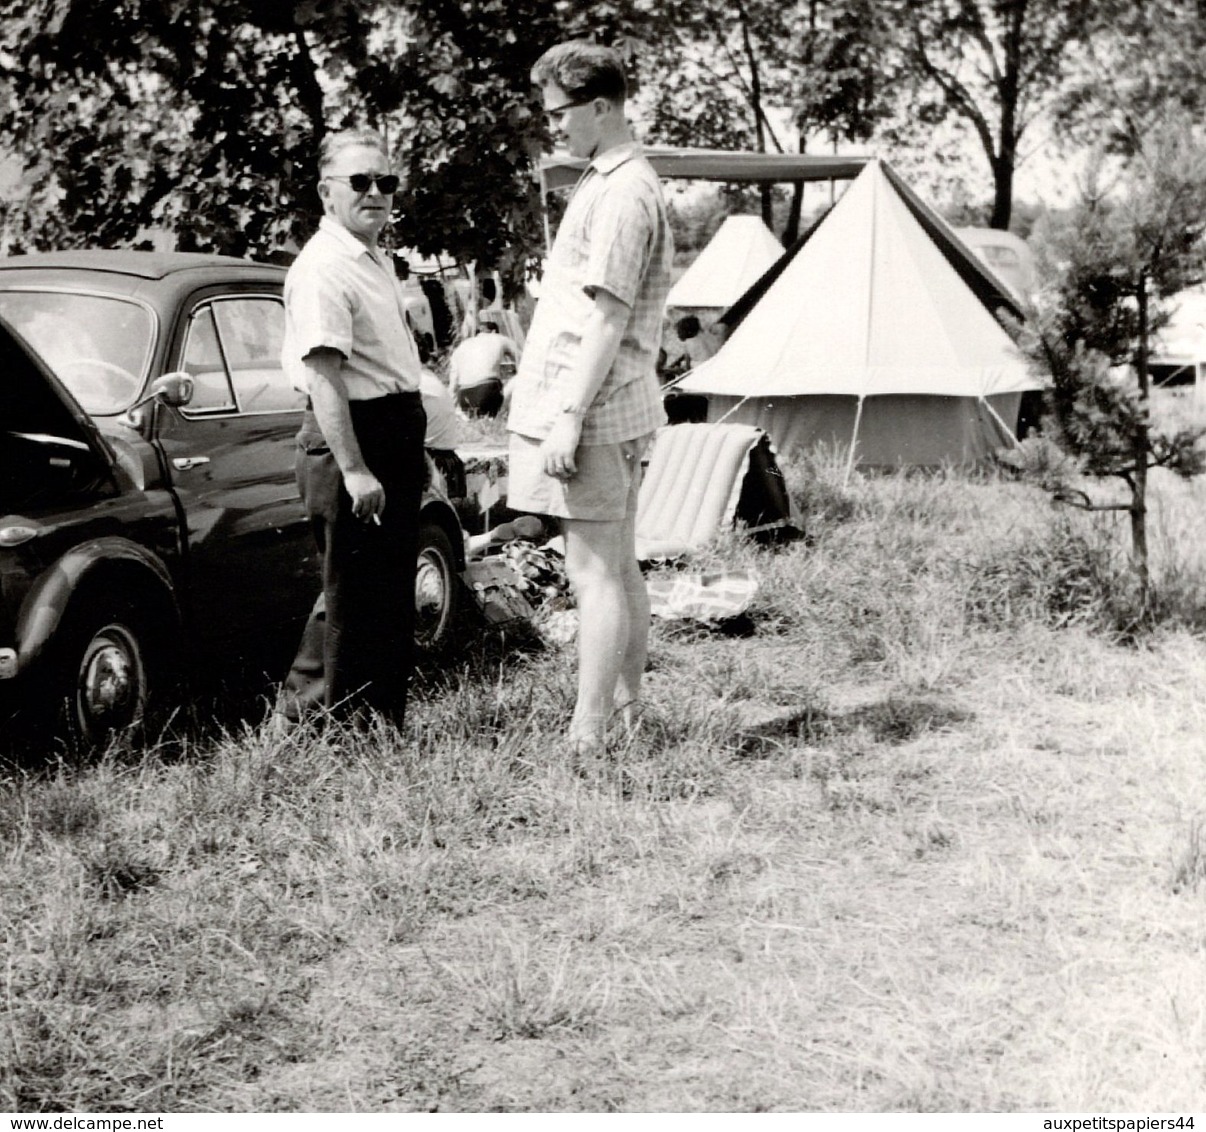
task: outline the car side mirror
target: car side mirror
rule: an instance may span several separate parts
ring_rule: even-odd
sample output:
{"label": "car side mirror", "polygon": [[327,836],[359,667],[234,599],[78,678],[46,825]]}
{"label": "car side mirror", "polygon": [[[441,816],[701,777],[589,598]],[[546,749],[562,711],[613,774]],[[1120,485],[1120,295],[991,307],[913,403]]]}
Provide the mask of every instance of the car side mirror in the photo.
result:
{"label": "car side mirror", "polygon": [[155,401],[177,408],[187,405],[193,397],[195,386],[194,377],[183,371],[174,371],[156,378],[150,385],[144,395],[131,405],[124,415],[124,423],[133,427],[137,426],[143,416],[137,411],[150,402]]}
{"label": "car side mirror", "polygon": [[194,378],[184,371],[175,371],[156,378],[151,384],[146,392],[130,409],[135,409],[153,400],[158,400],[176,409],[188,404],[193,397],[195,385]]}

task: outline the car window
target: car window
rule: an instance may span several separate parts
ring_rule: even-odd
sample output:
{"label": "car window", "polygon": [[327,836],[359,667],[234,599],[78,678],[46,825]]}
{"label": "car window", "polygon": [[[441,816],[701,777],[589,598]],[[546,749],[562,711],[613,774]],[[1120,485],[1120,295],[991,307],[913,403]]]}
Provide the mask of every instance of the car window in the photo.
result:
{"label": "car window", "polygon": [[304,407],[305,395],[292,388],[281,366],[281,352],[284,329],[284,306],[279,300],[263,297],[223,299],[212,304],[222,347],[229,369],[240,411],[246,413],[297,411]]}
{"label": "car window", "polygon": [[1020,257],[1015,249],[1008,247],[992,245],[985,245],[982,250],[986,260],[990,265],[1001,267],[1021,267]]}
{"label": "car window", "polygon": [[188,414],[234,410],[235,402],[219,340],[212,307],[207,304],[194,312],[190,320],[184,350],[183,369],[194,378],[194,393],[187,406]]}
{"label": "car window", "polygon": [[154,326],[152,314],[139,304],[115,297],[52,291],[4,291],[0,293],[0,312],[41,356],[86,411],[94,415],[112,415],[124,411],[135,399],[142,388],[153,342]]}

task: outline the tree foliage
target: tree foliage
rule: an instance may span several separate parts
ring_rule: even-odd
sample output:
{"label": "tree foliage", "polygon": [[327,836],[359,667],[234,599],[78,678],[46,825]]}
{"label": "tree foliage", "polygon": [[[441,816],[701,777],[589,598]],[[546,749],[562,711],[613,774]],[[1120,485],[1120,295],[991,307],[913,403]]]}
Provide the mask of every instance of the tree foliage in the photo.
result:
{"label": "tree foliage", "polygon": [[789,92],[789,30],[794,8],[771,0],[745,0],[733,5],[712,0],[668,0],[644,26],[644,48],[650,62],[650,86],[646,99],[651,137],[668,144],[778,151],[784,146],[767,113],[770,107],[785,105]]}
{"label": "tree foliage", "polygon": [[[529,82],[529,66],[548,44],[591,23],[567,4],[530,0],[438,0],[420,5],[393,0],[301,0],[283,5],[241,0],[2,0],[3,36],[0,53],[0,129],[25,166],[28,197],[8,204],[3,219],[7,241],[16,248],[132,245],[152,229],[171,230],[182,248],[262,255],[308,234],[316,219],[315,154],[325,132],[351,125],[373,125],[387,132],[406,180],[394,237],[402,244],[506,269],[525,257],[539,241],[538,195],[531,165],[547,137]],[[595,14],[606,29],[621,26],[617,6],[601,2]]]}
{"label": "tree foliage", "polygon": [[892,60],[894,37],[878,15],[875,0],[808,0],[792,52],[799,61],[795,74],[792,107],[795,123],[802,139],[817,133],[828,135],[834,142],[867,142],[890,112],[896,77]]}
{"label": "tree foliage", "polygon": [[10,241],[33,248],[129,245],[153,227],[175,232],[182,247],[242,253],[267,251],[297,232],[316,205],[311,188],[315,143],[327,126],[328,98],[322,79],[344,103],[361,90],[372,11],[366,0],[310,0],[288,5],[266,5],[247,0],[39,0],[33,5],[7,0],[3,7],[4,44],[0,54],[0,86],[5,94],[0,126],[26,165],[29,197],[4,217]]}
{"label": "tree foliage", "polygon": [[994,189],[990,226],[1009,228],[1015,170],[1023,155],[1023,141],[1047,111],[1049,101],[1062,89],[1078,52],[1107,21],[1112,0],[887,0],[875,8],[879,19],[896,32],[899,44],[898,74],[907,97],[905,105],[907,127],[897,130],[897,138],[914,140],[943,121],[953,120],[970,133],[986,158]]}
{"label": "tree foliage", "polygon": [[[1164,467],[1188,477],[1206,469],[1198,441],[1202,430],[1163,430],[1152,420],[1148,363],[1153,335],[1167,319],[1168,299],[1206,277],[1206,147],[1199,132],[1182,120],[1153,131],[1109,184],[1101,161],[1094,167],[1078,205],[1061,216],[1049,217],[1038,238],[1040,271],[1045,283],[1028,330],[1030,355],[1051,378],[1050,407],[1055,439],[1084,475],[1120,479],[1130,493],[1127,503],[1103,506],[1130,512],[1134,564],[1144,593],[1148,584],[1146,524],[1147,473],[1152,467]],[[1057,485],[1062,495],[1096,508],[1085,495],[1070,492],[1066,483]]]}
{"label": "tree foliage", "polygon": [[1171,112],[1201,120],[1206,109],[1206,0],[1112,0],[1109,20],[1102,21],[1077,63],[1056,106],[1056,124],[1073,142],[1102,145],[1113,153],[1132,154],[1140,149],[1146,136]]}
{"label": "tree foliage", "polygon": [[[884,107],[882,55],[871,33],[879,26],[868,17],[874,6],[870,0],[809,0],[789,5],[769,0],[743,0],[738,5],[711,0],[676,0],[660,5],[641,26],[643,56],[649,60],[650,89],[645,99],[650,139],[669,144],[774,152],[804,148],[818,134],[844,140],[867,140]],[[792,241],[799,222],[800,196],[798,190],[785,227],[785,240]],[[774,200],[768,185],[761,193],[763,220],[772,225]],[[795,139],[786,135],[794,126]]]}
{"label": "tree foliage", "polygon": [[[501,268],[514,279],[543,242],[533,164],[549,139],[528,79],[531,63],[549,44],[569,36],[593,37],[624,50],[645,109],[649,141],[773,150],[834,141],[879,140],[881,152],[909,143],[939,161],[928,135],[940,121],[959,121],[970,129],[988,158],[995,187],[994,224],[1008,223],[1020,146],[1057,94],[1068,133],[1084,141],[1102,112],[1090,99],[1102,66],[1116,78],[1112,104],[1138,124],[1170,96],[1201,109],[1202,0],[752,0],[400,0],[0,0],[0,136],[25,167],[26,196],[0,204],[3,243],[12,248],[134,245],[155,229],[173,232],[179,247],[261,255],[307,236],[317,217],[314,156],[325,131],[359,123],[385,130],[406,180],[392,237],[401,245]],[[1118,65],[1137,43],[1146,51],[1142,68]],[[798,224],[799,193],[786,224],[789,237]]]}

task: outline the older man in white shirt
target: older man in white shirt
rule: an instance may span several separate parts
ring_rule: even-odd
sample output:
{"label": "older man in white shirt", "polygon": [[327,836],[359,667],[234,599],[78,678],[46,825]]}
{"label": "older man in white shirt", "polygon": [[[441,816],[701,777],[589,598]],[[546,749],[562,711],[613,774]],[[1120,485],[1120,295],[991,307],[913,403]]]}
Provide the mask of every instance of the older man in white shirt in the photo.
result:
{"label": "older man in white shirt", "polygon": [[419,391],[421,366],[418,352],[406,322],[404,297],[389,258],[378,248],[378,238],[389,219],[398,179],[392,172],[383,140],[372,131],[345,131],[327,136],[320,155],[318,191],[325,211],[319,227],[291,267],[285,283],[286,327],[281,359],[294,384],[311,399],[298,440],[297,478],[322,560],[325,623],[322,628],[322,697],[301,694],[298,666],[312,643],[318,619],[312,618],[286,688],[283,712],[296,715],[299,704],[319,698],[329,711],[360,724],[371,708],[397,723],[402,722],[412,664],[418,515],[426,474],[424,450],[425,415]]}

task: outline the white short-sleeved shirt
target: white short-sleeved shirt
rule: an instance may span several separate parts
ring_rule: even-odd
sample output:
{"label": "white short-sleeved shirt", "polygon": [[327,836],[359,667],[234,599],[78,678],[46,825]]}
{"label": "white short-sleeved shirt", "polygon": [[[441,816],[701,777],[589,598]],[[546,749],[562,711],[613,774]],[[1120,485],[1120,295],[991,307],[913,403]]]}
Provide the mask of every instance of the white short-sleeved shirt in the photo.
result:
{"label": "white short-sleeved shirt", "polygon": [[454,449],[459,441],[459,422],[452,397],[448,389],[433,372],[425,368],[421,372],[420,392],[427,419],[424,443],[426,447],[440,449]]}
{"label": "white short-sleeved shirt", "polygon": [[342,374],[350,400],[366,400],[393,393],[418,391],[421,367],[418,351],[405,319],[404,297],[399,281],[383,253],[374,251],[330,217],[322,218],[318,231],[306,244],[288,271],[284,289],[286,317],[281,361],[295,388],[309,393],[303,361],[314,349],[329,348],[338,351],[344,359]]}
{"label": "white short-sleeved shirt", "polygon": [[454,392],[495,380],[502,380],[501,363],[508,358],[515,360],[519,357],[519,349],[512,339],[495,332],[479,332],[457,345],[449,359],[450,388]]}
{"label": "white short-sleeved shirt", "polygon": [[673,242],[659,179],[637,145],[627,144],[608,150],[590,162],[568,205],[541,280],[541,293],[514,383],[508,429],[531,438],[545,438],[565,400],[562,382],[571,374],[579,353],[583,328],[592,310],[597,289],[607,290],[631,309],[615,361],[583,421],[581,444],[610,444],[646,435],[665,422],[656,370],[666,295],[669,289]]}

